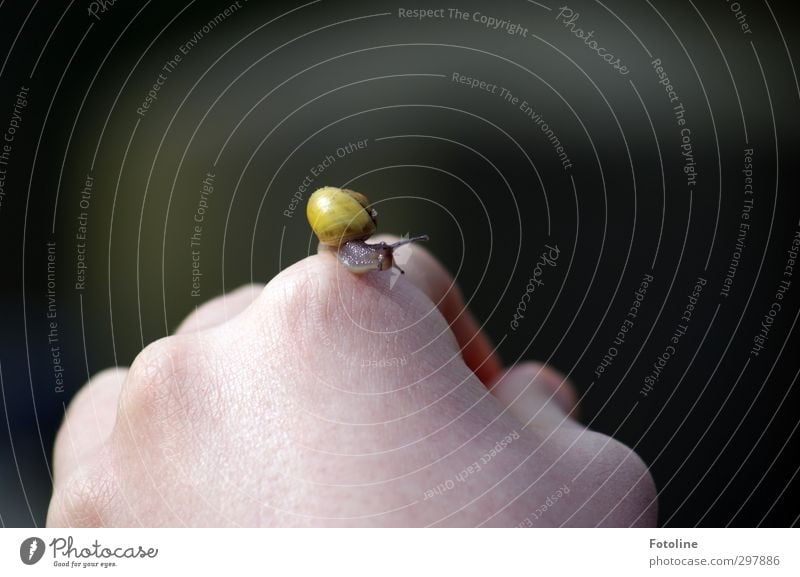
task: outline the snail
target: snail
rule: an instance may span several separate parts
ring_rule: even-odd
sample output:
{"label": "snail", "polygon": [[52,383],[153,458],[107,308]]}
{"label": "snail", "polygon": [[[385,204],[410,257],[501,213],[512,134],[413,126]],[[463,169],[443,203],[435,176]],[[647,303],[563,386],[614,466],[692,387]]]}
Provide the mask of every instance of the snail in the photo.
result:
{"label": "snail", "polygon": [[360,193],[347,189],[332,187],[322,187],[315,191],[309,198],[306,211],[309,223],[320,242],[319,251],[332,250],[336,252],[339,261],[353,273],[362,273],[374,270],[383,271],[393,267],[404,273],[395,261],[393,255],[394,249],[412,242],[428,240],[428,235],[423,235],[401,240],[392,244],[382,242],[369,244],[365,241],[376,232],[377,212],[370,207],[368,198]]}

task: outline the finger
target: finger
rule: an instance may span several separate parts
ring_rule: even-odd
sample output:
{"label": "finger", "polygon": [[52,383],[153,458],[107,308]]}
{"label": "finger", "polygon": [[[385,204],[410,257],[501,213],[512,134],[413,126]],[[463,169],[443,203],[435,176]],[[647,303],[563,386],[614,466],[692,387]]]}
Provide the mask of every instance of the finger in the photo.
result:
{"label": "finger", "polygon": [[54,476],[54,484],[58,484],[69,477],[81,464],[91,462],[93,458],[100,450],[110,434],[116,420],[118,399],[122,384],[127,374],[127,369],[118,367],[104,370],[97,374],[82,387],[71,401],[56,439],[53,456]]}
{"label": "finger", "polygon": [[263,289],[263,285],[255,284],[249,284],[205,302],[188,315],[175,331],[176,334],[190,333],[216,326],[225,322],[237,315],[247,308]]}
{"label": "finger", "polygon": [[554,370],[535,362],[525,362],[509,369],[495,382],[490,385],[491,393],[501,401],[516,418],[528,427],[547,433],[558,427],[580,426],[572,419],[576,398],[574,388],[566,379]]}
{"label": "finger", "polygon": [[[398,249],[403,261],[401,265],[409,278],[435,303],[447,321],[458,342],[465,363],[478,377],[485,384],[495,381],[501,374],[502,364],[488,336],[482,330],[470,310],[466,307],[460,290],[452,276],[436,258],[418,242]],[[397,242],[399,238],[389,235],[379,235],[374,238],[376,242],[382,241],[389,243]]]}

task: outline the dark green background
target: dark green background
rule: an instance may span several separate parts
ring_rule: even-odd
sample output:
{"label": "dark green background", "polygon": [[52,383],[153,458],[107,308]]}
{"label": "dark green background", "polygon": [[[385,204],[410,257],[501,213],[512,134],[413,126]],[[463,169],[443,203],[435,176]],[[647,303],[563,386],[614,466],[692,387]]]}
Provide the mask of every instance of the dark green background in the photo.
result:
{"label": "dark green background", "polygon": [[[799,87],[788,53],[797,58],[798,28],[790,3],[770,2],[781,32],[764,2],[741,2],[753,34],[743,34],[725,2],[571,2],[583,26],[631,69],[623,78],[556,21],[555,13],[524,0],[490,3],[458,2],[458,7],[517,22],[529,30],[525,38],[446,18],[421,22],[399,19],[393,2],[317,2],[268,23],[299,3],[246,3],[199,42],[168,77],[144,119],[136,111],[167,60],[228,2],[146,3],[119,0],[98,22],[86,14],[87,2],[68,4],[7,2],[0,9],[1,76],[0,129],[5,131],[19,86],[30,86],[29,103],[14,144],[1,214],[0,355],[5,426],[0,427],[0,522],[7,526],[42,525],[48,500],[51,441],[69,398],[88,376],[111,364],[127,365],[145,344],[168,333],[201,301],[251,281],[263,282],[314,248],[301,205],[293,219],[282,214],[311,167],[346,143],[369,138],[368,148],[336,161],[317,184],[348,185],[369,194],[380,210],[380,231],[431,234],[429,246],[451,269],[507,364],[527,357],[547,360],[570,376],[583,392],[583,420],[633,446],[651,467],[660,491],[661,522],[671,525],[793,525],[797,519],[797,320],[799,286],[793,286],[761,356],[743,365],[779,280],[799,217],[796,193]],[[736,239],[742,196],[742,150],[755,148],[756,195],[750,230],[730,298],[718,297]],[[700,176],[690,196],[681,170],[680,137],[665,93],[651,67],[651,58],[661,58],[685,106]],[[504,86],[544,116],[570,154],[574,168],[565,172],[544,135],[518,108],[496,96],[451,82],[454,71]],[[709,282],[682,343],[649,398],[638,395],[644,378],[666,345],[698,274]],[[47,339],[46,242],[57,245],[57,314],[67,388],[56,392]],[[644,273],[656,276],[635,326],[611,368],[592,386],[593,372],[611,343]],[[557,243],[562,255],[516,333],[508,325],[545,243]],[[191,297],[191,232],[202,181],[210,169],[216,177],[203,232],[201,298]],[[95,177],[89,217],[86,290],[74,290],[75,240],[80,193],[88,171]]]}

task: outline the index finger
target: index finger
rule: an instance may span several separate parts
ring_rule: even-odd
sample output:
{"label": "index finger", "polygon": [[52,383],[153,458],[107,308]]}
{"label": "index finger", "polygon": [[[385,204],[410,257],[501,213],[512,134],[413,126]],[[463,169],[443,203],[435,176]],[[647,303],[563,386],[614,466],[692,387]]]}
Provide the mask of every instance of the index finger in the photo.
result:
{"label": "index finger", "polygon": [[[486,386],[492,383],[502,374],[502,364],[488,336],[481,328],[474,316],[465,304],[461,291],[452,276],[438,260],[418,242],[400,249],[407,251],[408,259],[404,261],[403,269],[410,280],[433,301],[448,323],[458,343],[463,359],[467,365]],[[371,241],[392,243],[398,241],[398,237],[387,235],[376,235]]]}

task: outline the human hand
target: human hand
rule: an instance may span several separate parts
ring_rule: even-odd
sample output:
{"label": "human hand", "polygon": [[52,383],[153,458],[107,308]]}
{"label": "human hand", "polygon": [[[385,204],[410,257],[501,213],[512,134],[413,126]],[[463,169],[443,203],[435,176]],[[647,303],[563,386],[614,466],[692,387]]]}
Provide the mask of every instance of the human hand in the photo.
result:
{"label": "human hand", "polygon": [[329,253],[311,256],[281,272],[265,288],[249,286],[209,302],[190,315],[174,335],[152,343],[137,356],[130,368],[102,371],[84,386],[70,405],[54,449],[54,493],[48,516],[49,526],[420,526],[424,525],[459,526],[650,526],[656,523],[655,487],[645,465],[629,448],[604,435],[590,431],[568,416],[577,401],[571,385],[553,370],[531,362],[503,370],[488,341],[471,316],[449,274],[422,248],[416,246],[401,278],[388,273],[350,274]]}

